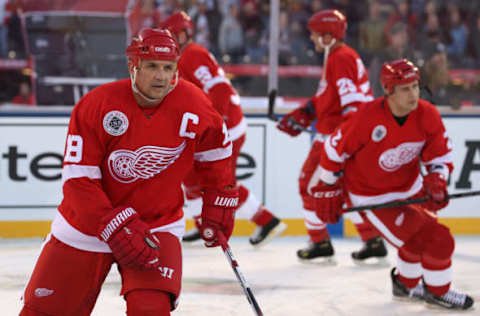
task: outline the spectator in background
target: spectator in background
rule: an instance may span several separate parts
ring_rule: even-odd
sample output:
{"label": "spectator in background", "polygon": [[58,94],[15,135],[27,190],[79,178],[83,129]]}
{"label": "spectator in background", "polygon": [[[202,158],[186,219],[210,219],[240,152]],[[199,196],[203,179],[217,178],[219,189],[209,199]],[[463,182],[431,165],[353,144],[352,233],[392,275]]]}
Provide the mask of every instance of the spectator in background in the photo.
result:
{"label": "spectator in background", "polygon": [[194,15],[189,14],[192,18],[194,25],[195,31],[196,29],[194,41],[199,44],[203,46],[208,50],[210,50],[212,46],[210,42],[210,31],[209,20],[207,14],[207,7],[206,0],[197,0],[197,9]]}
{"label": "spectator in background", "polygon": [[7,11],[6,4],[7,4],[7,0],[0,0],[0,58],[5,57],[6,57],[8,52],[7,31],[8,33],[6,21],[8,16],[9,11]]}
{"label": "spectator in background", "polygon": [[210,51],[217,56],[219,55],[219,51],[218,42],[220,26],[223,19],[224,18],[221,13],[219,3],[223,0],[207,0],[207,4],[206,8],[207,8],[206,14],[208,22],[209,32]]}
{"label": "spectator in background", "polygon": [[317,54],[315,54],[311,46],[311,42],[307,40],[304,35],[304,26],[301,25],[299,21],[295,21],[290,24],[291,40],[291,51],[293,55],[291,62],[294,64],[301,64],[299,65],[307,64],[311,64],[316,62]]}
{"label": "spectator in background", "polygon": [[31,106],[36,104],[34,96],[31,91],[31,87],[29,83],[25,81],[22,81],[19,86],[19,93],[12,99],[10,103],[17,104],[27,105]]}
{"label": "spectator in background", "polygon": [[386,26],[386,22],[381,16],[381,8],[379,0],[370,0],[369,3],[369,17],[362,21],[359,26],[359,44],[360,54],[365,56],[366,63],[368,66],[370,59],[373,57],[370,55],[377,55],[386,45],[386,38],[384,30]]}
{"label": "spectator in background", "polygon": [[325,7],[322,0],[312,0],[310,4],[310,12],[313,14],[321,10],[325,9]]}
{"label": "spectator in background", "polygon": [[245,33],[245,41],[246,53],[250,60],[247,61],[255,63],[263,62],[266,57],[267,50],[265,46],[262,42],[262,36],[264,36],[264,28],[265,26],[259,14],[256,6],[254,1],[247,1],[243,6],[243,13],[240,20]]}
{"label": "spectator in background", "polygon": [[428,14],[425,26],[423,28],[416,38],[416,46],[422,50],[424,45],[430,41],[445,43],[446,39],[443,29],[441,28],[438,14],[436,12]]}
{"label": "spectator in background", "polygon": [[447,9],[448,13],[448,32],[451,42],[447,45],[446,50],[450,58],[457,63],[461,63],[467,46],[467,41],[468,31],[466,27],[463,23],[461,19],[459,8],[453,4],[450,4]]}
{"label": "spectator in background", "polygon": [[[239,20],[239,6],[233,3],[230,7],[229,13],[222,21],[220,28],[218,41],[219,49],[223,56],[228,55],[231,62],[238,62],[245,52],[244,48],[245,44],[243,30]],[[225,63],[228,60],[223,59]]]}
{"label": "spectator in background", "polygon": [[458,101],[453,100],[449,94],[448,90],[450,83],[449,68],[446,50],[446,48],[444,44],[440,42],[430,41],[425,46],[423,52],[425,62],[421,70],[421,77],[423,80],[422,84],[428,88],[427,94],[432,94],[429,96],[427,95],[423,97],[430,102],[437,105],[447,105],[458,106]]}
{"label": "spectator in background", "polygon": [[129,25],[130,29],[131,37],[135,37],[142,28],[154,28],[158,26],[162,19],[161,13],[157,8],[154,0],[137,0],[134,4],[128,17]]}
{"label": "spectator in background", "polygon": [[416,28],[418,21],[417,16],[410,11],[408,0],[395,0],[395,9],[389,17],[387,23],[385,30],[386,37],[388,42],[390,43],[392,34],[391,33],[392,28],[396,23],[401,22],[407,25],[408,35],[411,40],[415,40],[415,36]]}
{"label": "spectator in background", "polygon": [[26,53],[20,18],[20,14],[22,11],[21,1],[15,0],[11,0],[6,4],[7,14],[9,16],[7,20],[7,38],[9,50],[9,57],[14,58],[22,58],[26,57]]}
{"label": "spectator in background", "polygon": [[279,49],[279,65],[288,65],[292,63],[292,59],[293,55],[291,49],[291,43],[292,37],[290,32],[289,23],[289,14],[285,11],[280,11],[279,16],[279,41],[278,45]]}
{"label": "spectator in background", "polygon": [[469,55],[473,58],[473,62],[472,63],[474,67],[479,68],[480,68],[480,13],[477,13],[477,15],[473,22],[471,26],[469,35],[468,40]]}
{"label": "spectator in background", "polygon": [[374,95],[378,97],[383,94],[383,89],[379,80],[381,65],[386,62],[389,61],[405,58],[409,60],[416,60],[417,58],[412,46],[409,44],[410,42],[407,30],[407,27],[404,23],[398,22],[391,27],[390,34],[390,43],[377,58],[373,59],[370,69],[372,73],[370,78]]}

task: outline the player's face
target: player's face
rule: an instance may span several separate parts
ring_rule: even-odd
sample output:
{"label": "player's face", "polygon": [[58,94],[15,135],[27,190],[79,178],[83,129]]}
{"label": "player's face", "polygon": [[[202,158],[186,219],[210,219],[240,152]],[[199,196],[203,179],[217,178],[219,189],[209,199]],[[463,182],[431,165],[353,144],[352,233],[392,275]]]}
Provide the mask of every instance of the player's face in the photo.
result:
{"label": "player's face", "polygon": [[177,63],[172,61],[154,60],[141,60],[140,59],[136,77],[136,86],[143,94],[152,99],[160,99],[164,97],[169,90],[176,73],[177,67]]}
{"label": "player's face", "polygon": [[402,85],[398,85],[394,87],[393,93],[388,96],[388,101],[393,114],[397,116],[404,116],[416,109],[418,105],[419,96],[420,92],[418,80],[410,83]]}
{"label": "player's face", "polygon": [[333,38],[330,34],[324,34],[323,36],[319,33],[315,32],[311,32],[310,38],[312,42],[313,42],[315,46],[315,50],[318,52],[323,52],[324,50],[324,46],[322,45],[322,41],[324,45],[329,45],[331,42]]}

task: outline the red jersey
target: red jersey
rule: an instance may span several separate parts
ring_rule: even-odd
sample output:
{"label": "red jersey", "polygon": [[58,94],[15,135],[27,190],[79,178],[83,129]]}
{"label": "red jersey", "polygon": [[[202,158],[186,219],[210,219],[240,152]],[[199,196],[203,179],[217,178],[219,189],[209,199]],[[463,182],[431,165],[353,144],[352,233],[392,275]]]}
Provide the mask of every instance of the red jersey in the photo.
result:
{"label": "red jersey", "polygon": [[223,120],[213,108],[207,97],[191,83],[181,80],[164,98],[154,111],[139,107],[134,98],[129,78],[100,86],[83,97],[73,110],[69,126],[62,173],[63,191],[64,196],[59,209],[60,213],[52,226],[52,233],[59,239],[72,246],[93,251],[108,251],[108,247],[96,238],[99,221],[105,213],[119,206],[134,208],[144,221],[153,229],[182,220],[184,199],[181,184],[187,173],[193,168],[199,173],[202,187],[213,187],[221,189],[234,182],[230,172],[231,143]]}
{"label": "red jersey", "polygon": [[237,139],[246,133],[247,124],[244,118],[240,104],[240,97],[232,86],[228,78],[226,78],[224,70],[220,67],[215,58],[207,49],[200,45],[192,42],[185,47],[179,60],[178,66],[180,77],[193,83],[200,88],[207,94],[216,110],[221,114],[225,121],[232,141]]}
{"label": "red jersey", "polygon": [[355,50],[344,44],[332,51],[328,56],[327,63],[324,67],[325,72],[320,82],[316,93],[311,100],[314,105],[317,122],[315,127],[320,134],[330,134],[339,124],[343,122],[346,116],[357,111],[359,105],[363,102],[367,102],[373,100],[373,95],[371,90],[367,72],[365,66]]}
{"label": "red jersey", "polygon": [[420,162],[429,170],[443,173],[448,179],[448,174],[453,170],[451,146],[438,110],[431,104],[423,100],[419,100],[417,108],[408,114],[407,118],[403,125],[399,125],[392,114],[386,98],[382,97],[371,102],[364,104],[361,110],[351,119],[345,122],[328,137],[324,146],[325,154],[321,156],[322,180],[329,182],[327,175],[331,172],[344,171],[344,184],[353,205],[388,202],[395,200],[408,198],[419,192],[423,188],[420,170]]}

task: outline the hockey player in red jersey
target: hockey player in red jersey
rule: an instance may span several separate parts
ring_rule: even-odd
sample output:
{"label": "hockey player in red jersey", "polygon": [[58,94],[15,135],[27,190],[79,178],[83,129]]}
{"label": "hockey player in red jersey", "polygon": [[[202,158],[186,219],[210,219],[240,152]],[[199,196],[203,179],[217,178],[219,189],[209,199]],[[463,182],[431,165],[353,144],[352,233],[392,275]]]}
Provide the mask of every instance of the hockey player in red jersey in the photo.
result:
{"label": "hockey player in red jersey", "polygon": [[[363,63],[357,53],[344,42],[347,26],[347,22],[345,16],[337,10],[324,10],[315,14],[309,19],[308,26],[316,51],[324,53],[324,69],[316,94],[303,106],[285,115],[276,127],[292,136],[297,136],[301,132],[296,126],[309,127],[315,119],[317,132],[310,152],[302,168],[299,180],[299,189],[303,202],[305,223],[310,239],[310,243],[308,247],[297,251],[297,256],[303,260],[322,259],[330,260],[334,253],[329,234],[325,223],[316,216],[315,209],[315,202],[316,198],[311,191],[312,184],[318,180],[317,169],[320,156],[320,150],[326,137],[343,121],[354,115],[360,107],[362,102],[371,101],[373,98],[367,73]],[[361,250],[352,253],[353,260],[362,262],[371,257],[381,259],[387,255],[387,250],[378,232],[357,214],[352,214],[351,218],[365,243]]]}
{"label": "hockey player in red jersey", "polygon": [[182,265],[181,238],[186,228],[182,209],[184,196],[181,185],[188,171],[193,168],[198,172],[203,202],[201,234],[207,246],[216,246],[228,240],[233,228],[233,211],[238,203],[238,192],[229,169],[232,147],[224,122],[202,91],[192,84],[178,78],[177,63],[180,53],[177,43],[168,30],[143,29],[127,48],[130,78],[103,85],[95,89],[82,98],[73,110],[68,131],[62,174],[63,199],[23,297],[24,305],[20,315],[90,315],[104,281],[113,263],[116,263],[122,279],[121,295],[125,297],[128,316],[167,315],[177,306],[181,285]]}
{"label": "hockey player in red jersey", "polygon": [[[202,46],[192,41],[194,28],[191,19],[185,12],[181,11],[171,15],[162,23],[162,27],[170,30],[176,37],[181,49],[181,55],[178,65],[180,77],[189,81],[201,88],[212,102],[213,106],[222,116],[225,120],[230,138],[233,143],[232,164],[230,171],[235,178],[236,163],[246,136],[247,123],[243,115],[240,103],[240,98],[214,57]],[[252,245],[258,247],[264,244],[273,237],[280,234],[286,229],[286,225],[265,208],[245,186],[238,184],[240,199],[238,208],[257,226],[249,241]],[[187,199],[193,200],[198,197],[198,176],[194,169],[184,181]],[[184,237],[183,241],[190,242],[200,238],[198,228],[201,222],[199,216],[194,217],[196,227],[187,233]]]}
{"label": "hockey player in red jersey", "polygon": [[[418,299],[450,309],[469,309],[473,304],[473,298],[450,288],[452,277],[452,256],[454,249],[454,239],[448,228],[439,222],[436,213],[448,205],[447,181],[453,168],[451,144],[437,109],[431,104],[419,98],[419,69],[408,60],[402,59],[383,64],[380,80],[386,95],[364,105],[357,115],[341,125],[325,142],[320,161],[319,180],[312,191],[320,197],[317,201],[317,214],[323,221],[336,222],[341,215],[340,209],[345,199],[349,205],[354,206],[427,196],[428,200],[423,204],[412,205],[360,212],[363,219],[374,225],[389,242],[398,249],[398,264],[391,272],[394,297]],[[421,171],[422,165],[427,173],[422,176]],[[342,170],[343,176],[338,176]]]}

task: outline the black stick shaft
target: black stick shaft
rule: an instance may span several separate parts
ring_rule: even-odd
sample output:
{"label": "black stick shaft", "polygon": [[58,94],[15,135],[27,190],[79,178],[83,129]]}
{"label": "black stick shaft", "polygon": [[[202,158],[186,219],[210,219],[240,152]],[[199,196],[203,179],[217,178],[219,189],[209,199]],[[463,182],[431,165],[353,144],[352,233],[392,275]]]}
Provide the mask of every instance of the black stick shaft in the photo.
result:
{"label": "black stick shaft", "polygon": [[[277,90],[274,89],[269,92],[268,99],[268,108],[267,117],[271,120],[275,122],[278,122],[279,120],[275,113],[275,102],[276,98]],[[294,120],[292,123],[293,124],[295,129],[315,135],[316,133],[314,130],[306,128],[297,124]]]}
{"label": "black stick shaft", "polygon": [[252,308],[256,316],[263,316],[263,313],[252,292],[249,286],[239,268],[238,263],[234,257],[231,249],[223,234],[220,231],[219,236],[220,244],[225,255],[233,270],[235,275],[241,286],[246,296],[248,301]]}
{"label": "black stick shaft", "polygon": [[[352,212],[356,211],[369,210],[389,208],[401,206],[413,204],[418,204],[426,202],[430,198],[426,197],[411,199],[400,201],[395,201],[377,204],[372,204],[353,207],[350,207],[345,210],[344,213]],[[468,197],[473,196],[480,195],[480,191],[473,191],[469,192],[452,194],[447,195],[447,199],[452,199]]]}

